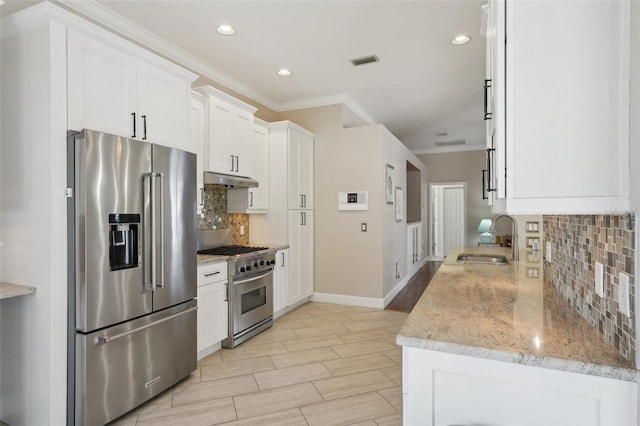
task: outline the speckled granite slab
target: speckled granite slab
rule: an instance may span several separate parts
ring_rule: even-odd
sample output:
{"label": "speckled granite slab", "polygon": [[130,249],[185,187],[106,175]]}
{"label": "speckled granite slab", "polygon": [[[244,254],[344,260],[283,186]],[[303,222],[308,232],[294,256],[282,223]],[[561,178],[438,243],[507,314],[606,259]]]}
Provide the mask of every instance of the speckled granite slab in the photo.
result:
{"label": "speckled granite slab", "polygon": [[211,255],[197,255],[197,266],[201,266],[203,265],[221,262],[226,262],[229,258],[229,256]]}
{"label": "speckled granite slab", "polygon": [[21,296],[34,293],[36,292],[36,288],[34,287],[27,286],[15,284],[10,283],[0,282],[0,299],[4,299],[9,298]]}
{"label": "speckled granite slab", "polygon": [[[640,382],[640,372],[594,329],[562,300],[553,286],[543,281],[543,264],[542,253],[522,249],[519,262],[511,261],[511,250],[502,248],[469,247],[449,255],[412,311],[397,337],[397,343],[406,346],[566,371],[630,381]],[[457,255],[463,251],[467,253],[491,253],[507,255],[510,265],[460,264],[456,262]]]}

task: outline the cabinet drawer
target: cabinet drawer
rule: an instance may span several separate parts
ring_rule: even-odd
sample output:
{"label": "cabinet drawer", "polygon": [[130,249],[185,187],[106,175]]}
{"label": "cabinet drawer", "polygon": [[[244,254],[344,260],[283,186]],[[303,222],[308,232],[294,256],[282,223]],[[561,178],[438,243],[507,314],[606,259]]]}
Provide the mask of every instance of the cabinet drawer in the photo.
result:
{"label": "cabinet drawer", "polygon": [[209,284],[221,281],[227,281],[228,277],[228,264],[226,261],[217,263],[209,264],[198,267],[198,276],[197,283],[198,287]]}

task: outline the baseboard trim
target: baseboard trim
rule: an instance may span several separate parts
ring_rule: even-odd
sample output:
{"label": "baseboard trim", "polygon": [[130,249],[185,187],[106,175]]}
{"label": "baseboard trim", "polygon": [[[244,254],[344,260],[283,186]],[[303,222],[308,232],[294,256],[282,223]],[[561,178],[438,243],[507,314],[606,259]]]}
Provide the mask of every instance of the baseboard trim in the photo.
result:
{"label": "baseboard trim", "polygon": [[197,355],[197,359],[198,361],[217,351],[221,349],[221,343],[223,342],[218,342],[200,351]]}
{"label": "baseboard trim", "polygon": [[383,302],[385,308],[408,283],[413,276],[425,265],[428,260],[425,256],[420,262],[415,264],[413,267],[403,279],[384,297]]}
{"label": "baseboard trim", "polygon": [[274,320],[295,309],[305,303],[311,300],[311,296],[308,297],[303,299],[291,305],[287,306],[280,310],[276,312],[275,311],[273,316]]}
{"label": "baseboard trim", "polygon": [[393,299],[408,283],[411,278],[425,265],[428,260],[429,259],[425,257],[422,261],[414,265],[407,275],[383,298],[374,298],[354,296],[336,294],[322,293],[314,292],[310,299],[311,302],[327,303],[354,306],[366,307],[384,309]]}
{"label": "baseboard trim", "polygon": [[380,298],[375,298],[352,296],[346,295],[319,293],[315,292],[311,297],[312,302],[328,303],[344,305],[366,307],[384,309],[384,300]]}

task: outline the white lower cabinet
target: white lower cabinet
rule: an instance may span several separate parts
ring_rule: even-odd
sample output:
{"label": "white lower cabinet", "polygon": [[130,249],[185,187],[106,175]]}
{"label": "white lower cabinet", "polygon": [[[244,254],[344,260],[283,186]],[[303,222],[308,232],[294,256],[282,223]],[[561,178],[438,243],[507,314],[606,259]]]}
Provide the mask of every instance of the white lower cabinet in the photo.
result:
{"label": "white lower cabinet", "polygon": [[289,278],[290,270],[290,253],[288,249],[277,250],[276,257],[276,263],[274,269],[274,314],[276,315],[290,304],[290,276]]}
{"label": "white lower cabinet", "polygon": [[403,424],[408,425],[549,425],[637,425],[638,384],[631,382],[575,373],[419,349],[403,347]]}
{"label": "white lower cabinet", "polygon": [[313,256],[314,252],[314,210],[289,210],[288,230],[291,260],[290,289],[290,304],[294,304],[312,295],[314,287],[314,260]]}
{"label": "white lower cabinet", "polygon": [[198,360],[220,348],[220,342],[228,337],[228,282],[227,261],[218,263],[209,264],[198,267],[198,282],[197,297],[198,303],[197,326],[197,342]]}

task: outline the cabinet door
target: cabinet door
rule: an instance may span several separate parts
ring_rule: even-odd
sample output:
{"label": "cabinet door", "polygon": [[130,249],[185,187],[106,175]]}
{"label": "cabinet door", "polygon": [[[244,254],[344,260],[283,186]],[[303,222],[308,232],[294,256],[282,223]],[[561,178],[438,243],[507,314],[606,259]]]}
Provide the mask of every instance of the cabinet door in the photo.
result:
{"label": "cabinet door", "polygon": [[302,135],[300,140],[299,161],[300,192],[303,196],[303,208],[308,209],[314,209],[314,196],[313,192],[314,180],[314,153],[313,138],[306,135]]}
{"label": "cabinet door", "polygon": [[258,188],[249,188],[249,209],[254,210],[267,210],[269,206],[268,204],[269,194],[269,132],[267,128],[258,125],[254,125],[253,132],[253,173],[252,177],[259,182]]}
{"label": "cabinet door", "polygon": [[314,169],[313,164],[314,160],[313,153],[313,138],[302,134],[293,129],[288,129],[288,203],[289,209],[313,209],[313,177]]}
{"label": "cabinet door", "polygon": [[85,128],[125,137],[134,137],[133,113],[137,112],[137,59],[112,46],[69,28],[67,40],[68,80],[68,129],[80,131]]}
{"label": "cabinet door", "polygon": [[253,115],[236,111],[231,115],[232,125],[231,153],[235,158],[235,164],[233,173],[242,176],[253,177],[253,142],[254,138],[253,129]]}
{"label": "cabinet door", "polygon": [[290,256],[291,261],[290,266],[291,271],[290,276],[291,281],[290,286],[290,300],[292,304],[297,302],[309,296],[313,293],[314,284],[313,280],[314,276],[313,261],[314,252],[313,247],[313,211],[305,210],[289,210],[289,234]]}
{"label": "cabinet door", "polygon": [[290,260],[289,249],[278,250],[276,254],[276,264],[274,270],[274,313],[276,313],[290,305],[290,281],[289,277],[290,271]]}
{"label": "cabinet door", "polygon": [[303,205],[303,201],[300,178],[301,174],[300,165],[300,159],[301,141],[302,135],[294,130],[288,128],[288,139],[287,143],[288,149],[287,153],[288,199],[288,209],[300,209]]}
{"label": "cabinet door", "polygon": [[187,136],[189,131],[189,108],[190,88],[185,80],[155,66],[139,61],[138,66],[138,112],[140,116],[138,122],[138,131],[141,135],[141,139],[167,146],[191,152],[197,151]]}
{"label": "cabinet door", "polygon": [[195,148],[196,156],[196,185],[198,208],[198,212],[202,211],[203,203],[203,173],[205,169],[204,163],[206,158],[205,155],[205,111],[202,95],[197,94],[192,94],[190,109],[190,145]]}
{"label": "cabinet door", "polygon": [[211,171],[227,174],[235,174],[235,159],[232,154],[230,143],[232,132],[232,107],[214,97],[209,96],[208,101],[208,166]]}
{"label": "cabinet door", "polygon": [[197,292],[198,307],[197,316],[197,333],[198,337],[197,350],[199,352],[225,339],[228,334],[228,312],[227,289],[226,282],[219,282],[198,287]]}

